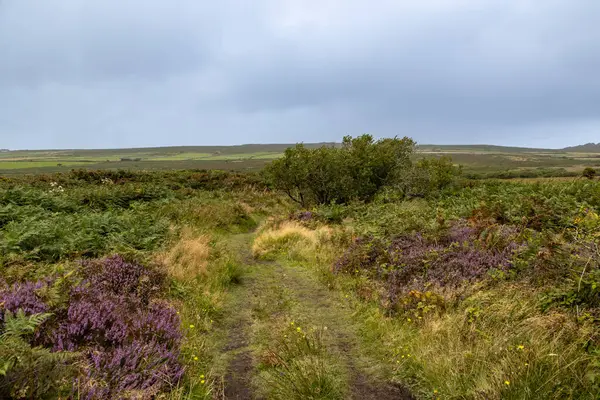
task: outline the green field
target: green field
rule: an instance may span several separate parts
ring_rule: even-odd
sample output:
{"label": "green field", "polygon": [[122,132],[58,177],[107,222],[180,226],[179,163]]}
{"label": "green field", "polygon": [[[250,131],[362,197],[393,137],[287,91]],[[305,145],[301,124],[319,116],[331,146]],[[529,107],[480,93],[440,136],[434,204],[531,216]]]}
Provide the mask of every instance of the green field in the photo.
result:
{"label": "green field", "polygon": [[[259,145],[224,146],[197,146],[129,149],[14,151],[0,153],[0,175],[12,175],[66,172],[74,168],[109,170],[125,169],[130,170],[208,169],[236,170],[240,171],[259,170],[268,162],[281,156],[284,150],[291,145],[285,144],[265,144]],[[583,146],[581,151],[565,150],[535,149],[512,147],[476,145],[453,146],[429,145],[418,145],[414,158],[429,157],[450,156],[456,164],[462,165],[466,176],[474,178],[490,177],[503,178],[547,177],[558,176],[577,176],[586,167],[600,168],[600,152],[594,152],[597,148]],[[331,143],[305,144],[310,148],[333,144]]]}

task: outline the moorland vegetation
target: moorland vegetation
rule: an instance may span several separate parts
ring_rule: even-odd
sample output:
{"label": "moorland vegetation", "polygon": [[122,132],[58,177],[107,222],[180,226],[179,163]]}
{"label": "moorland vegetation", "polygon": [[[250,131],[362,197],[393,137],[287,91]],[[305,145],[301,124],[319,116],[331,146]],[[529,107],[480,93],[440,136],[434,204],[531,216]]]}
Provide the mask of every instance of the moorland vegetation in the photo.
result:
{"label": "moorland vegetation", "polygon": [[[366,135],[343,140],[343,146],[312,148],[296,145],[258,174],[196,170],[152,172],[74,170],[67,173],[11,177],[0,180],[0,398],[214,398],[226,394],[231,360],[220,358],[229,336],[246,335],[250,363],[248,389],[267,398],[309,398],[340,399],[355,395],[357,370],[363,356],[373,365],[365,375],[410,391],[418,399],[596,399],[600,394],[600,182],[594,175],[557,181],[470,180],[448,157],[411,158],[414,144],[410,138],[377,140]],[[242,289],[262,279],[271,282],[256,292],[254,306]],[[227,322],[237,314],[245,315],[243,332]],[[319,293],[311,306],[310,294]]]}

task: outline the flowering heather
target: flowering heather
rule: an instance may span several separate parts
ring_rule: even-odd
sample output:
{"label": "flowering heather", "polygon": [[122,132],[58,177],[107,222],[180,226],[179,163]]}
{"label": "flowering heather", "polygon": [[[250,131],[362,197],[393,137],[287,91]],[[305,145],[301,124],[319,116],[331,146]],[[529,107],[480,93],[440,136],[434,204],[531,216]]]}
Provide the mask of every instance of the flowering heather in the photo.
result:
{"label": "flowering heather", "polygon": [[438,240],[426,238],[419,233],[396,238],[386,245],[381,241],[374,239],[357,239],[335,264],[333,268],[335,272],[355,273],[366,273],[377,279],[386,283],[390,299],[393,303],[401,296],[412,290],[425,290],[431,283],[438,287],[457,287],[466,282],[483,278],[492,269],[506,270],[510,267],[513,253],[518,246],[512,239],[515,232],[510,229],[498,228],[490,232],[483,232],[472,227],[455,225]]}
{"label": "flowering heather", "polygon": [[105,292],[88,286],[74,288],[74,297],[69,306],[66,318],[60,322],[53,339],[53,348],[58,351],[67,350],[71,351],[77,349],[81,346],[86,346],[91,344],[105,346],[117,345],[124,342],[128,335],[130,323],[131,312],[135,310],[134,306],[135,300]]}
{"label": "flowering heather", "polygon": [[101,290],[119,295],[134,295],[146,300],[152,295],[156,294],[162,283],[163,277],[160,273],[139,264],[131,263],[126,262],[121,256],[115,255],[99,261],[88,261],[83,264],[83,273],[86,279],[86,283]]}
{"label": "flowering heather", "polygon": [[91,351],[88,356],[89,365],[86,369],[86,374],[81,379],[82,394],[84,399],[95,400],[124,397],[128,394],[135,398],[152,398],[167,385],[175,384],[182,378],[184,370],[178,361],[179,352],[177,348],[171,350],[165,345],[152,341],[148,342],[137,340],[110,350],[100,349]]}
{"label": "flowering heather", "polygon": [[56,351],[79,351],[88,362],[86,373],[75,385],[82,390],[83,399],[100,399],[130,397],[141,398],[151,398],[169,385],[177,382],[183,376],[183,368],[178,361],[181,338],[180,320],[175,310],[167,303],[156,298],[163,282],[162,274],[138,264],[128,263],[119,255],[100,260],[85,262],[80,271],[84,279],[76,286],[70,289],[67,309],[49,307],[37,293],[52,280],[19,283],[0,287],[0,300],[4,309],[14,312],[20,308],[29,314],[44,312],[54,312],[53,320],[42,327],[42,334],[35,336],[46,346]]}
{"label": "flowering heather", "polygon": [[157,341],[158,343],[178,346],[182,336],[180,328],[181,322],[176,310],[171,306],[165,302],[157,302],[150,303],[147,309],[139,312],[132,322],[132,331],[135,337],[141,338],[148,341]]}
{"label": "flowering heather", "polygon": [[15,313],[18,309],[22,309],[27,314],[31,314],[47,312],[49,308],[43,301],[37,292],[41,289],[47,286],[49,282],[47,279],[35,282],[16,283],[11,286],[0,291],[0,304],[2,304],[3,309]]}

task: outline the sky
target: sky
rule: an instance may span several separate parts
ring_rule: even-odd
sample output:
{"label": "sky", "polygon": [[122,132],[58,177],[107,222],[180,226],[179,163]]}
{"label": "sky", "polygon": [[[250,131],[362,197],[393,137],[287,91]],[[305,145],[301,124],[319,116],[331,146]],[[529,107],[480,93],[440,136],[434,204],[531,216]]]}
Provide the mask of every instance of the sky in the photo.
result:
{"label": "sky", "polygon": [[0,0],[0,148],[23,149],[66,148],[105,148],[183,145],[226,145],[252,143],[338,142],[345,135],[370,133],[377,137],[409,136],[423,144],[490,144],[554,148],[600,141],[600,0],[315,0]]}

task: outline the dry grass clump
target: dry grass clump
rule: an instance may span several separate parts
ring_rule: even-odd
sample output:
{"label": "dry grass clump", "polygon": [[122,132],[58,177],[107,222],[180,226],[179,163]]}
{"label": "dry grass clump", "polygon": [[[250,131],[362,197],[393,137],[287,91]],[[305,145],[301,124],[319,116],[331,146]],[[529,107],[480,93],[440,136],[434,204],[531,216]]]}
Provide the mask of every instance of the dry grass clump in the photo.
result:
{"label": "dry grass clump", "polygon": [[207,272],[208,263],[211,251],[211,237],[205,234],[201,235],[194,235],[191,230],[185,229],[182,233],[179,240],[167,251],[158,255],[158,261],[164,266],[165,270],[171,277],[181,280],[189,280],[193,279],[199,275],[205,275]]}
{"label": "dry grass clump", "polygon": [[336,243],[343,242],[349,242],[350,238],[348,232],[333,229],[327,226],[322,226],[315,229],[310,229],[294,221],[284,221],[284,222],[267,225],[261,229],[259,234],[255,239],[252,249],[253,254],[256,258],[267,259],[273,259],[282,256],[295,261],[321,261],[322,257],[330,258],[326,256],[341,246],[336,246]]}

